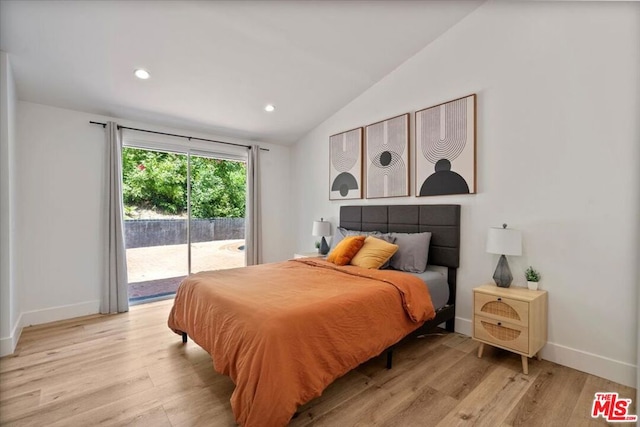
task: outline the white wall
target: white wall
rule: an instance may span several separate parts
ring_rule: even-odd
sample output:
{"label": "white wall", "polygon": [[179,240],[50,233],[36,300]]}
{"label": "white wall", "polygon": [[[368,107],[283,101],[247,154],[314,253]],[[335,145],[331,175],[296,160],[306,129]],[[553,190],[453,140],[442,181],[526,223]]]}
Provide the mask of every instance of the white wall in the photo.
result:
{"label": "white wall", "polygon": [[472,288],[490,280],[498,258],[485,252],[486,228],[504,223],[523,231],[524,255],[509,258],[516,285],[524,285],[524,269],[531,264],[542,272],[542,288],[549,291],[549,340],[542,357],[635,387],[636,344],[638,337],[635,311],[638,215],[640,211],[639,139],[640,11],[639,3],[488,2],[299,141],[292,152],[293,195],[297,203],[297,250],[309,250],[314,242],[309,232],[312,219],[322,216],[336,223],[340,205],[350,203],[328,201],[328,138],[333,134],[477,92],[477,195],[418,198],[413,197],[354,202],[377,204],[420,204],[457,203],[462,205],[461,266],[458,272],[457,330],[471,335]]}
{"label": "white wall", "polygon": [[[98,312],[104,243],[101,234],[103,183],[105,160],[105,138],[103,127],[89,124],[90,120],[102,122],[112,120],[127,126],[214,139],[215,136],[166,128],[25,102],[18,102],[19,143],[16,156],[18,228],[17,273],[16,281],[22,292],[23,326]],[[290,221],[287,209],[277,209],[290,204],[289,175],[289,147],[270,144],[260,144],[271,151],[262,153],[263,226],[265,230],[264,259],[268,261],[284,260],[291,256],[293,244],[285,239],[275,239],[274,235],[290,236]]]}
{"label": "white wall", "polygon": [[18,318],[20,313],[18,291],[15,282],[15,226],[16,220],[15,209],[16,183],[14,162],[16,143],[16,100],[15,85],[9,57],[5,52],[0,52],[0,355],[12,353],[19,337]]}

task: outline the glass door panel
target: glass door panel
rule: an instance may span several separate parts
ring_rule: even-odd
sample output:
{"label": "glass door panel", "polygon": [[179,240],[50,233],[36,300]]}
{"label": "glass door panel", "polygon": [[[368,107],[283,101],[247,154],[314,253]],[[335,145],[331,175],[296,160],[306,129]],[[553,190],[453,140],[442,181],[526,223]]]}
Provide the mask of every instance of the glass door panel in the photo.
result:
{"label": "glass door panel", "polygon": [[180,282],[188,273],[187,155],[183,154],[124,147],[123,152],[123,189],[125,237],[129,283],[129,303],[134,304],[169,297],[175,293]]}
{"label": "glass door panel", "polygon": [[244,239],[244,221],[246,197],[246,162],[222,159],[200,155],[190,155],[190,209],[191,273],[202,271],[241,267],[245,266]]}

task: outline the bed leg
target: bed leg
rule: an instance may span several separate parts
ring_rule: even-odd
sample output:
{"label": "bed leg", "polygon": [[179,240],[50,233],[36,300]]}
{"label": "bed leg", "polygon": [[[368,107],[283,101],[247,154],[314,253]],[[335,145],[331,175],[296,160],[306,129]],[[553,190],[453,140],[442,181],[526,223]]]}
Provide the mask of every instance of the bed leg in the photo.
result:
{"label": "bed leg", "polygon": [[445,329],[450,332],[455,332],[455,319],[454,318],[447,320],[445,323]]}
{"label": "bed leg", "polygon": [[389,349],[387,352],[387,356],[386,367],[387,369],[391,369],[392,367],[392,349]]}
{"label": "bed leg", "polygon": [[186,332],[182,332],[182,341],[183,343],[187,343],[188,336]]}

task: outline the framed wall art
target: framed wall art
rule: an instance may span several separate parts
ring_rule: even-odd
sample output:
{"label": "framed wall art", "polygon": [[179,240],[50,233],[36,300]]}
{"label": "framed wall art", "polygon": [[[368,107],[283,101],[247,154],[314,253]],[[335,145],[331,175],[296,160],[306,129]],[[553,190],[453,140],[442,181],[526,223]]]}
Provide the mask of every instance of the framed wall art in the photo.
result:
{"label": "framed wall art", "polygon": [[363,130],[361,126],[360,128],[355,129],[331,136],[330,137],[330,200],[335,200],[358,199],[362,198],[362,148]]}
{"label": "framed wall art", "polygon": [[416,196],[429,196],[459,194],[471,194],[476,192],[476,120],[475,116],[476,104],[476,94],[467,96],[416,112]]}
{"label": "framed wall art", "polygon": [[365,142],[366,198],[380,198],[404,196],[409,196],[409,112],[402,115],[369,125],[365,127]]}

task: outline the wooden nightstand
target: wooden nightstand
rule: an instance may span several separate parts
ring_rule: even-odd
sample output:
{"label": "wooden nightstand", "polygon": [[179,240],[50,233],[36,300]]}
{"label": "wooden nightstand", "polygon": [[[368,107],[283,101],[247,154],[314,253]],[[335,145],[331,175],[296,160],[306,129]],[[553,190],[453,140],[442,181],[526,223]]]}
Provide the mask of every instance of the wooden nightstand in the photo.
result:
{"label": "wooden nightstand", "polygon": [[473,339],[479,341],[478,357],[481,358],[484,346],[486,344],[505,349],[521,355],[522,365],[524,374],[528,374],[528,358],[536,355],[540,361],[539,351],[547,342],[547,303],[548,295],[546,291],[539,290],[535,291],[520,287],[502,288],[492,284],[473,288]]}
{"label": "wooden nightstand", "polygon": [[316,251],[317,252],[310,252],[304,253],[302,252],[298,253],[294,253],[294,258],[303,258],[307,257],[318,258],[322,258],[322,259],[326,258],[326,255],[323,255]]}

